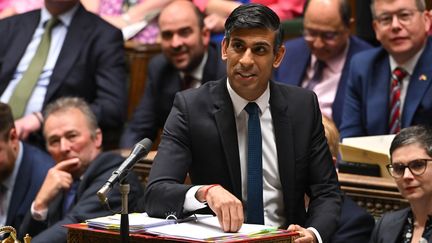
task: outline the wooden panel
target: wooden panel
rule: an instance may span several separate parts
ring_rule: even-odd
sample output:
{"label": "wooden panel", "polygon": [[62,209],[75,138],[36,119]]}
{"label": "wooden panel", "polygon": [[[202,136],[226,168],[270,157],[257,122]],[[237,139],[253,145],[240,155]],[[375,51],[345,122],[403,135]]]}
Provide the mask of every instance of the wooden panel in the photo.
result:
{"label": "wooden panel", "polygon": [[131,41],[125,42],[125,47],[127,58],[129,70],[128,102],[128,119],[130,119],[133,112],[144,92],[146,86],[147,74],[147,69],[150,59],[157,54],[161,52],[160,45],[156,44],[150,45],[146,45]]}

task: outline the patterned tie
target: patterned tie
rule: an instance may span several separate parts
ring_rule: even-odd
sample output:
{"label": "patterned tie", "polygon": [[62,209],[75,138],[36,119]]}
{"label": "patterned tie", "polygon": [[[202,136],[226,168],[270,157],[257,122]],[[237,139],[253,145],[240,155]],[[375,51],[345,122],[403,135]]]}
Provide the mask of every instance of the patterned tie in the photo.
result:
{"label": "patterned tie", "polygon": [[315,86],[321,82],[322,81],[324,68],[326,67],[326,63],[324,61],[318,60],[317,60],[314,65],[313,69],[314,73],[311,79],[305,88],[311,90],[313,90]]}
{"label": "patterned tie", "polygon": [[9,101],[15,119],[22,117],[24,114],[27,103],[39,78],[47,59],[49,51],[50,45],[51,35],[51,31],[54,26],[60,22],[57,18],[53,18],[46,22],[44,33],[34,56],[31,61],[27,69],[24,73],[22,79],[18,82],[12,95]]}
{"label": "patterned tie", "polygon": [[191,86],[195,83],[196,79],[193,76],[189,74],[185,74],[182,81],[182,90],[188,89],[193,87]]}
{"label": "patterned tie", "polygon": [[389,122],[390,134],[394,134],[399,132],[401,128],[400,114],[401,112],[400,108],[401,106],[400,101],[401,83],[404,78],[407,74],[407,72],[403,69],[398,67],[394,69],[391,82],[390,99],[390,111]]}
{"label": "patterned tie", "polygon": [[247,191],[247,223],[256,224],[264,224],[263,194],[262,155],[262,143],[259,113],[259,108],[256,103],[252,102],[245,107],[246,112],[249,114],[248,123],[248,159],[247,166],[248,170]]}

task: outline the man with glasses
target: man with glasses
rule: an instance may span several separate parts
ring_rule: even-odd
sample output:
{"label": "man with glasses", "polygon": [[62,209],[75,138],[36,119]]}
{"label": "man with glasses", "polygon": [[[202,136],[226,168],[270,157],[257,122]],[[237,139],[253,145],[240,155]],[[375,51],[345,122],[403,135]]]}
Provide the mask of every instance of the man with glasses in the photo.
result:
{"label": "man with glasses", "polygon": [[391,176],[393,176],[401,194],[408,201],[411,207],[386,214],[377,222],[370,242],[384,242],[388,243],[399,242],[432,242],[432,147],[432,128],[423,126],[413,126],[402,130],[394,139],[390,148],[391,160],[391,164],[387,165],[388,170]]}
{"label": "man with glasses", "polygon": [[349,27],[352,22],[350,11],[350,6],[346,0],[311,0],[306,7],[304,19],[304,37],[285,42],[286,53],[285,57],[279,68],[275,72],[275,80],[286,83],[301,86],[312,90],[318,95],[321,112],[328,117],[333,119],[338,128],[342,117],[342,110],[349,64],[352,56],[360,51],[371,48],[370,45],[356,37],[350,35],[350,31]]}
{"label": "man with glasses", "polygon": [[373,25],[377,39],[381,42],[382,46],[362,53],[354,57],[351,63],[350,73],[347,87],[341,127],[341,138],[347,137],[388,134],[396,133],[402,128],[419,124],[432,124],[432,70],[431,66],[432,60],[432,41],[427,34],[431,24],[429,13],[425,9],[424,0],[374,0],[371,5],[373,17]]}

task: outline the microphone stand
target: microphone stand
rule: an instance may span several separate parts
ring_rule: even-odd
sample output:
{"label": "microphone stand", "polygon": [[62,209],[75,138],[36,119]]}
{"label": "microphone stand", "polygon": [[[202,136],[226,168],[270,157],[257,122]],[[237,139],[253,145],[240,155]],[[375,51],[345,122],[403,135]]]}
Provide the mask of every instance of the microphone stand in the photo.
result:
{"label": "microphone stand", "polygon": [[123,243],[129,243],[129,230],[128,209],[128,195],[130,191],[130,185],[126,182],[125,184],[122,180],[119,185],[119,189],[121,194],[121,208],[122,206],[121,215],[120,229],[121,241]]}

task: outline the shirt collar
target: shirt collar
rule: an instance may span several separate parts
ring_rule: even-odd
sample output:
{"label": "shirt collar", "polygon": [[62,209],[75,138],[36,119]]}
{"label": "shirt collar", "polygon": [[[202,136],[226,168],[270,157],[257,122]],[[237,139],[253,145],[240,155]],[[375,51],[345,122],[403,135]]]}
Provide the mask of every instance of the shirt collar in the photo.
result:
{"label": "shirt collar", "polygon": [[[61,23],[67,27],[69,27],[73,17],[79,6],[79,3],[72,8],[66,12],[57,16]],[[41,17],[40,22],[39,24],[43,26],[48,20],[52,18],[52,16],[50,12],[45,8],[47,7],[43,7],[41,10]]]}
{"label": "shirt collar", "polygon": [[[199,64],[197,68],[196,68],[191,72],[188,74],[190,75],[195,79],[201,81],[202,79],[204,68],[208,58],[208,54],[209,53],[205,52],[202,59],[200,64]],[[180,72],[180,75],[182,79],[184,78],[185,74],[185,72]]]}
{"label": "shirt collar", "polygon": [[[350,44],[350,40],[348,37],[347,43],[342,53],[341,53],[335,57],[325,62],[327,68],[333,73],[341,73],[342,70],[344,66],[347,54],[349,49]],[[317,61],[317,57],[316,56],[312,54],[311,57],[311,64],[310,62],[311,67],[314,67],[315,62]]]}
{"label": "shirt collar", "polygon": [[413,75],[412,74],[420,57],[423,53],[425,46],[423,46],[414,56],[405,63],[400,65],[397,64],[394,58],[390,55],[389,56],[390,66],[392,72],[396,67],[398,67],[403,68],[409,75]]}
{"label": "shirt collar", "polygon": [[233,103],[233,106],[236,117],[238,117],[245,107],[249,102],[255,102],[258,106],[260,108],[261,114],[264,113],[265,109],[267,109],[269,103],[270,95],[269,86],[269,82],[266,89],[262,95],[255,100],[253,101],[249,101],[245,99],[240,96],[234,91],[230,85],[228,78],[227,77],[226,85],[227,83],[227,88],[231,99]]}

